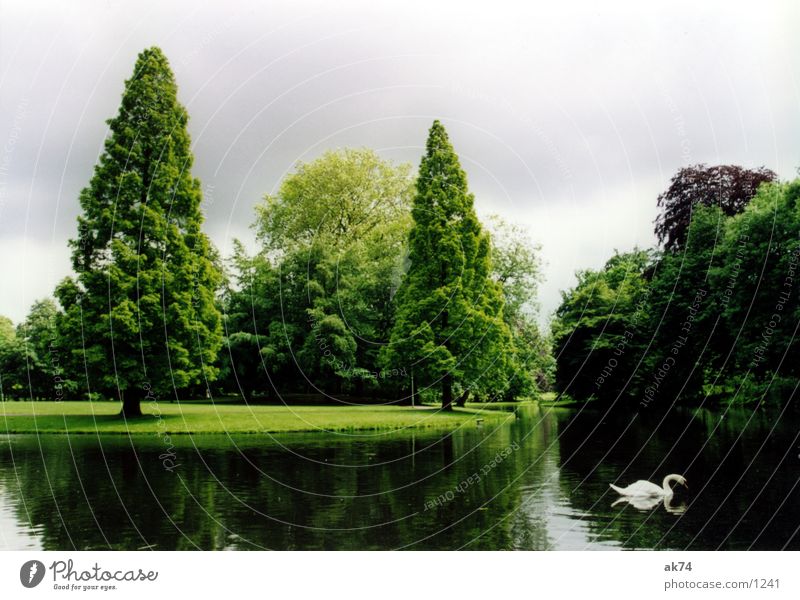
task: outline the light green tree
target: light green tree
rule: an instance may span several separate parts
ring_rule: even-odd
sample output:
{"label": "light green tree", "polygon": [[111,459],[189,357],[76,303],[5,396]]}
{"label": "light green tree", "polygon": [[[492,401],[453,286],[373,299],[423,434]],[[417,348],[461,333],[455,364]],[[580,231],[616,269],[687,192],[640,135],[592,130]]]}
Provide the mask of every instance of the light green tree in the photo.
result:
{"label": "light green tree", "polygon": [[386,229],[392,230],[396,224],[409,225],[409,199],[412,184],[409,165],[392,163],[383,159],[371,149],[346,149],[328,151],[314,161],[299,164],[296,170],[283,181],[277,194],[266,196],[264,202],[256,208],[257,214],[256,229],[260,240],[267,249],[285,253],[297,248],[318,245],[336,249],[342,249]]}
{"label": "light green tree", "polygon": [[504,298],[503,317],[511,333],[513,350],[508,357],[508,386],[504,395],[491,394],[494,399],[502,400],[533,396],[542,388],[548,389],[552,386],[551,373],[554,368],[549,341],[540,331],[537,321],[538,306],[537,301],[538,286],[541,279],[541,262],[539,258],[539,247],[521,226],[510,223],[495,214],[488,219],[488,228],[491,236],[492,278],[501,284]]}
{"label": "light green tree", "polygon": [[410,226],[410,200],[413,183],[409,165],[391,163],[368,149],[344,149],[325,153],[314,161],[303,163],[283,181],[276,195],[268,196],[257,209],[256,231],[263,250],[251,258],[239,247],[233,261],[237,284],[226,296],[229,354],[224,360],[225,376],[246,395],[270,393],[271,381],[284,390],[362,394],[376,392],[379,384],[377,354],[393,322],[392,297],[399,282],[405,244]]}

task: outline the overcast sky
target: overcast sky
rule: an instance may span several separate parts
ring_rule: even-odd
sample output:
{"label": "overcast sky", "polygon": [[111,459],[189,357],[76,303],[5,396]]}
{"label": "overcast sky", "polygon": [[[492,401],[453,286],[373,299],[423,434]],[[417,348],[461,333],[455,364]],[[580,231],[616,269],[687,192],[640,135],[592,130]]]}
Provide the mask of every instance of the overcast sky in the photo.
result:
{"label": "overcast sky", "polygon": [[142,48],[158,44],[169,57],[179,85],[179,98],[189,110],[196,174],[205,185],[206,232],[225,253],[236,236],[252,244],[253,207],[300,160],[310,160],[329,148],[371,146],[385,157],[418,165],[429,126],[436,117],[443,121],[467,172],[479,214],[497,213],[527,228],[542,248],[546,280],[540,294],[545,316],[557,308],[560,290],[573,286],[575,270],[601,266],[614,250],[652,245],[656,198],[679,167],[700,162],[768,166],[785,179],[794,177],[800,161],[800,37],[795,34],[800,17],[796,2],[631,2],[600,10],[595,2],[375,2],[164,2],[79,1],[42,3],[0,1],[0,313],[20,321],[34,300],[49,295],[57,282],[70,272],[67,240],[75,234],[79,190],[88,183],[107,131],[105,120],[116,114],[124,82]]}

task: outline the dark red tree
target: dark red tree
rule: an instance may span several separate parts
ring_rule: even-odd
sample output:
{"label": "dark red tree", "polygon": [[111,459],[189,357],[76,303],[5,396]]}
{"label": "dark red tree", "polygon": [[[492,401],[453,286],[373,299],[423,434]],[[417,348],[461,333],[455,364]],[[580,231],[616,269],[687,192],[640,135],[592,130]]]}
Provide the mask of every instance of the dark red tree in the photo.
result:
{"label": "dark red tree", "polygon": [[680,169],[672,178],[668,189],[658,196],[658,202],[661,212],[655,222],[655,233],[666,251],[677,251],[683,246],[691,218],[693,207],[698,204],[720,207],[725,215],[729,216],[742,212],[747,204],[754,196],[762,183],[777,181],[777,174],[763,166],[753,170],[734,165],[722,165],[709,167],[703,164],[699,164]]}

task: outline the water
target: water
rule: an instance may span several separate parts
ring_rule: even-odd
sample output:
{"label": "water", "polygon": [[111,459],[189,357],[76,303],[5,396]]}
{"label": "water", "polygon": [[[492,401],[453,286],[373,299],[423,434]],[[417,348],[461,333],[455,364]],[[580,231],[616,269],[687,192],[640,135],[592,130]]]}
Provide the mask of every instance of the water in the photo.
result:
{"label": "water", "polygon": [[[745,412],[680,411],[669,415],[608,416],[595,412],[527,407],[510,412],[502,425],[470,426],[454,432],[368,433],[355,435],[215,436],[175,438],[175,469],[165,469],[166,447],[158,436],[10,436],[0,437],[0,549],[520,549],[800,549],[799,417]],[[668,510],[661,504],[646,510],[613,502],[618,497],[608,489],[608,482],[626,484],[640,478],[658,482],[669,472],[685,474],[691,486],[687,494],[676,494]]]}

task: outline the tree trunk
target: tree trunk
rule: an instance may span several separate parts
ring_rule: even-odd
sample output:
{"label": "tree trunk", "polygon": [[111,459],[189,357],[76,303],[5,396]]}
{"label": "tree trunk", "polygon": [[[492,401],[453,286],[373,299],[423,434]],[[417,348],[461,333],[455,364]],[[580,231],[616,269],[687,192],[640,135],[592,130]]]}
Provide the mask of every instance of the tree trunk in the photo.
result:
{"label": "tree trunk", "polygon": [[140,398],[134,394],[125,394],[124,392],[120,392],[122,399],[122,409],[120,415],[126,418],[138,417],[142,416],[140,401]]}
{"label": "tree trunk", "polygon": [[442,383],[442,410],[449,411],[453,409],[452,377],[448,374],[443,378]]}
{"label": "tree trunk", "polygon": [[459,397],[456,401],[456,406],[461,407],[463,408],[468,398],[470,393],[469,389],[465,389],[464,391]]}

